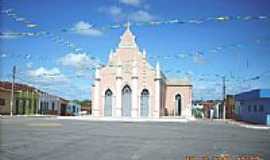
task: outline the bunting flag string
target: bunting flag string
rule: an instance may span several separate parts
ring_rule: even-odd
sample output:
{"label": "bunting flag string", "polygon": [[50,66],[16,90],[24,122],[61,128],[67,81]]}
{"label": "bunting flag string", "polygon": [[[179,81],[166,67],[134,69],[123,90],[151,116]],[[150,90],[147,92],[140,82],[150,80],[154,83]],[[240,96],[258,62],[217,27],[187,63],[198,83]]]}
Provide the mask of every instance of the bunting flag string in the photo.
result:
{"label": "bunting flag string", "polygon": [[[183,24],[200,24],[212,22],[223,22],[221,23],[232,21],[244,21],[242,22],[254,21],[269,22],[270,18],[270,16],[266,15],[252,16],[231,16],[226,15],[222,16],[209,17],[201,18],[183,19],[177,18],[165,20],[157,20],[142,22],[133,22],[132,25],[135,26],[153,26],[164,25]],[[27,25],[28,28],[37,28],[38,26],[39,25],[33,23],[25,18],[17,16],[14,10],[15,9],[5,9],[7,10],[3,10],[0,12],[6,14],[10,17],[14,19],[18,22],[22,22]],[[125,26],[125,24],[114,24],[101,27],[97,27],[97,26],[93,24],[89,26],[90,27],[79,29],[82,30],[88,30],[93,28],[101,30],[117,29],[126,27]],[[63,28],[59,30],[62,32],[74,32],[74,28]]]}
{"label": "bunting flag string", "polygon": [[91,64],[93,68],[103,65],[99,60],[98,58],[87,53],[87,51],[83,50],[84,49],[78,47],[73,43],[64,39],[61,37],[51,32],[41,29],[41,27],[37,24],[31,21],[24,17],[18,16],[15,11],[14,9],[5,9],[7,10],[3,10],[0,12],[5,14],[9,17],[13,19],[17,22],[20,22],[24,24],[27,28],[33,29],[36,31],[34,32],[29,32],[23,33],[25,32],[19,33],[0,33],[0,37],[3,36],[43,36],[48,38],[52,41],[57,44],[65,47],[70,50],[71,50],[72,53],[85,53],[88,55],[90,55],[90,58],[93,63],[91,63]]}
{"label": "bunting flag string", "polygon": [[[196,60],[201,58],[203,63],[203,59],[206,53],[218,53],[225,52],[226,49],[238,49],[248,45],[249,44],[239,43],[237,44],[233,44],[217,46],[212,49],[208,49],[205,53],[203,52],[202,51],[192,52],[181,51],[176,54],[163,56],[161,55],[152,55],[148,56],[148,59],[157,60],[159,59],[164,60],[175,60],[179,59],[192,58]],[[75,53],[84,53],[85,51],[81,48],[75,47],[77,46],[69,41],[66,41],[62,38],[58,36],[55,36],[50,33],[46,32],[32,32],[12,33],[4,33],[0,32],[0,37],[3,36],[30,36],[28,37],[44,35],[50,38],[51,40],[59,45],[65,46],[70,49]],[[257,39],[255,40],[258,44],[269,43],[270,39],[266,38],[262,39]],[[99,59],[93,56],[91,56],[90,57],[93,61]],[[22,58],[22,54],[17,55],[13,55],[13,56],[19,58],[17,57]],[[3,54],[1,55],[5,57],[8,54]],[[44,57],[40,59],[44,60]],[[248,63],[247,61],[247,65],[248,67]]]}
{"label": "bunting flag string", "polygon": [[0,37],[11,37],[9,38],[18,37],[30,37],[39,36],[39,32],[0,32]]}
{"label": "bunting flag string", "polygon": [[[40,25],[34,23],[26,18],[17,15],[14,9],[1,10],[1,13],[7,14],[7,16],[13,19],[17,22],[23,23],[27,28],[35,30],[32,32],[22,32],[6,33],[0,32],[0,36],[19,36],[26,37],[43,36],[48,38],[55,43],[64,46],[69,49],[73,52],[78,53],[88,53],[81,48],[77,47],[74,43],[70,42],[55,34],[42,29]],[[186,20],[174,19],[163,21],[151,21],[143,23],[133,23],[134,26],[152,26],[172,24],[200,24],[208,22],[226,22],[234,20],[243,21],[252,21],[257,20],[262,21],[269,22],[270,16],[216,16],[218,17],[213,17],[194,19]],[[205,63],[204,56],[205,58],[205,53],[220,53],[226,49],[234,49],[243,47],[247,44],[241,43],[236,44],[222,45],[205,51],[205,52],[201,51],[191,52],[181,52],[177,54],[162,56],[148,56],[149,59],[154,59],[173,60],[181,58],[186,58],[190,57],[194,59],[197,63],[201,63],[201,64]],[[89,70],[93,70],[97,65],[104,66],[101,62],[99,62],[98,58],[90,55],[90,59],[94,62],[92,66],[86,68]],[[102,30],[111,29],[117,29],[122,28],[126,25],[118,24],[110,25],[101,28]],[[266,42],[270,42],[269,38],[265,39],[259,39],[255,40],[255,44],[261,44]],[[244,80],[242,81],[259,80],[261,76],[255,76]],[[70,29],[62,29],[61,32],[74,32],[74,30]],[[25,55],[20,55],[26,59],[32,58],[32,56],[27,54]],[[9,55],[5,53],[1,53],[1,58],[5,58]],[[175,73],[182,73],[181,70],[176,70]],[[200,77],[199,80],[205,80],[205,77]],[[169,70],[164,72],[168,73],[172,72],[174,71]],[[249,64],[247,60],[246,65],[248,69]],[[109,65],[113,67],[117,65]],[[91,28],[92,28],[96,25],[92,25]],[[89,27],[85,29],[90,29]],[[189,74],[183,73],[187,75]]]}
{"label": "bunting flag string", "polygon": [[[270,18],[270,16],[263,15],[259,16],[220,16],[203,18],[184,20],[178,19],[174,19],[159,21],[155,21],[137,22],[133,22],[132,25],[140,27],[141,26],[154,26],[165,25],[184,24],[201,24],[211,22],[219,22],[238,21],[252,21],[257,20],[264,22],[269,22]],[[114,25],[109,25],[102,27],[93,27],[96,25],[92,25],[87,28],[79,29],[81,30],[98,29],[102,31],[113,29],[125,28],[125,24],[112,24]],[[62,32],[73,32],[75,31],[71,28],[72,29],[64,28],[66,29],[61,29]]]}
{"label": "bunting flag string", "polygon": [[211,22],[221,22],[238,21],[245,21],[245,22],[249,21],[253,21],[255,20],[260,21],[269,22],[270,18],[270,16],[265,15],[262,15],[258,16],[221,16],[211,17],[192,19],[188,19],[188,20],[176,18],[177,19],[172,19],[161,21],[151,21],[145,22],[135,23],[132,25],[139,26],[151,26],[162,25],[181,24],[201,24]]}
{"label": "bunting flag string", "polygon": [[[246,22],[253,21],[270,22],[270,16],[265,15],[262,15],[258,16],[220,16],[212,17],[187,19],[188,20],[178,18],[166,20],[157,20],[142,22],[134,22],[133,21],[132,26],[138,27],[145,26],[155,26],[166,25],[185,24],[202,24],[211,22],[215,22],[222,23],[232,21],[241,21]],[[116,29],[124,28],[125,26],[125,24],[114,24],[101,27],[97,27],[97,26],[93,24],[86,28],[79,29],[80,31],[92,29],[97,29],[102,31]],[[74,29],[72,28],[64,28],[60,30],[63,32],[74,32]]]}
{"label": "bunting flag string", "polygon": [[[175,19],[163,21],[153,21],[142,23],[134,23],[133,26],[152,25],[170,24],[187,23],[192,23],[199,24],[210,21],[222,22],[232,20],[241,20],[245,21],[254,20],[270,20],[269,16],[225,16],[210,17],[202,19],[202,18],[197,19],[185,20]],[[186,58],[191,57],[195,63],[202,64],[206,62],[204,53],[213,53],[215,54],[220,53],[226,49],[234,49],[243,47],[245,44],[238,43],[240,44],[235,44],[223,45],[215,47],[204,52],[200,51],[194,52],[181,52],[178,54],[169,55],[165,56],[150,56],[147,58],[152,59],[173,60],[181,58],[182,59]],[[73,43],[69,41],[64,40],[63,38],[56,35],[52,33],[43,30],[38,32],[37,29],[36,32],[9,33],[4,33],[0,32],[0,37],[3,36],[44,36],[50,38],[53,42],[57,44],[65,47],[75,53],[88,53],[82,49],[78,47]],[[25,18],[17,15],[14,9],[7,9],[0,12],[6,14],[17,22],[22,22],[27,28],[36,29],[41,27]],[[100,27],[103,29],[109,28],[114,29],[122,28],[126,25],[120,24],[116,24],[112,25],[109,25],[105,27]],[[94,63],[93,67],[96,67],[97,65],[101,66],[104,65],[100,62],[97,62],[98,58],[94,56],[90,56],[90,58]],[[258,44],[265,42],[270,42],[270,39],[257,39],[256,42]],[[63,32],[73,31],[75,30],[69,29],[62,29]],[[84,28],[89,29],[96,25],[91,25],[90,28]]]}

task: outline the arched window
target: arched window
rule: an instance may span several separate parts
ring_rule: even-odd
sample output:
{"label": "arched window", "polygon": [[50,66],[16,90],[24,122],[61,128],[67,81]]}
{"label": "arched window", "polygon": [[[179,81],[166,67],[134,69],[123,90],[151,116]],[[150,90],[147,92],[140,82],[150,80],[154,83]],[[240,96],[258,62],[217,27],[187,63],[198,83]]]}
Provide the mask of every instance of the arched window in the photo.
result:
{"label": "arched window", "polygon": [[108,88],[105,92],[105,96],[104,111],[104,116],[112,116],[112,91],[109,89]]}
{"label": "arched window", "polygon": [[181,95],[179,94],[178,93],[175,97],[175,115],[180,116],[181,116]]}
{"label": "arched window", "polygon": [[143,89],[141,93],[140,102],[140,113],[141,117],[147,117],[149,114],[149,91],[147,89]]}
{"label": "arched window", "polygon": [[131,107],[132,109],[131,96],[132,92],[130,87],[127,84],[122,90],[122,116],[129,117],[131,116]]}

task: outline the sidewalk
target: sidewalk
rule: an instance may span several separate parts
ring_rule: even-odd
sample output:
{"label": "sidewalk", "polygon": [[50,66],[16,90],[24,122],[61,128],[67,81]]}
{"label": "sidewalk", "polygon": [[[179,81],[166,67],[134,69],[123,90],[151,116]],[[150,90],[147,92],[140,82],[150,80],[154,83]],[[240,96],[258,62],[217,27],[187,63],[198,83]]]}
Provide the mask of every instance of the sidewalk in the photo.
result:
{"label": "sidewalk", "polygon": [[225,123],[251,129],[264,130],[270,130],[270,126],[263,125],[257,124],[252,124],[244,122],[231,120],[232,119],[226,119],[225,121],[221,119],[216,119],[212,120],[206,119],[196,119],[192,118],[176,117],[160,117],[159,119],[155,118],[140,118],[120,117],[94,117],[89,115],[79,116],[67,116],[47,115],[13,115],[15,116],[11,117],[8,115],[0,115],[0,119],[22,118],[47,118],[51,119],[68,120],[74,120],[91,121],[95,121],[114,122],[174,122],[185,123],[194,121],[201,122],[199,121],[213,123],[218,122]]}
{"label": "sidewalk", "polygon": [[253,129],[268,130],[270,129],[270,126],[258,124],[250,124],[245,122],[230,120],[229,119],[225,121],[227,123],[240,126],[241,127],[243,127]]}
{"label": "sidewalk", "polygon": [[25,117],[30,118],[55,118],[58,116],[56,115],[44,115],[36,114],[34,115],[13,115],[12,117],[9,115],[0,115],[1,120],[2,119],[13,118],[25,118],[23,117],[27,118]]}
{"label": "sidewalk", "polygon": [[93,121],[107,121],[124,122],[180,122],[185,123],[189,121],[191,121],[194,119],[178,118],[168,118],[162,117],[158,119],[156,118],[139,118],[121,117],[102,117],[84,116],[57,116],[57,119],[72,120],[76,120]]}

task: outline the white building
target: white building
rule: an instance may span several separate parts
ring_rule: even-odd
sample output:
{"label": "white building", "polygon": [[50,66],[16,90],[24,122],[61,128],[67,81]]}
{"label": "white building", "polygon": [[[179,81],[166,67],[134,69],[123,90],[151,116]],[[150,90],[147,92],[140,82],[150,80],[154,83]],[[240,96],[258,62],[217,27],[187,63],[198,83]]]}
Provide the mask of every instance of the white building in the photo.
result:
{"label": "white building", "polygon": [[135,40],[135,37],[131,31],[128,23],[126,30],[120,39],[121,39],[117,49],[110,52],[108,62],[106,66],[96,70],[94,86],[93,84],[92,89],[93,115],[97,117],[109,116],[116,117],[131,117],[135,118],[144,117],[150,117],[159,118],[160,116],[169,115],[187,117],[191,116],[192,88],[191,84],[182,80],[168,80],[165,75],[161,72],[159,64],[157,63],[155,68],[150,65],[147,61],[146,54],[147,54],[146,50],[140,50]]}

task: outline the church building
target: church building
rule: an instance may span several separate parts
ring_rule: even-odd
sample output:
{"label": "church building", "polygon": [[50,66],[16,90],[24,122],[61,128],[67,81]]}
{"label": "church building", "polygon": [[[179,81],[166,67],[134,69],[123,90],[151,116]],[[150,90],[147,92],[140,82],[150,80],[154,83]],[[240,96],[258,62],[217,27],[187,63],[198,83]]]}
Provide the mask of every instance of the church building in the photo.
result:
{"label": "church building", "polygon": [[147,62],[146,50],[141,51],[136,43],[134,36],[130,29],[130,25],[127,24],[126,29],[120,39],[120,42],[117,49],[110,52],[108,62],[106,66],[96,69],[94,83],[92,86],[92,114],[96,117],[120,117],[143,118],[160,118],[165,116],[186,117],[191,117],[192,92],[192,85],[186,81],[180,80],[171,80],[167,79],[160,69],[159,63],[158,62],[154,68]]}

